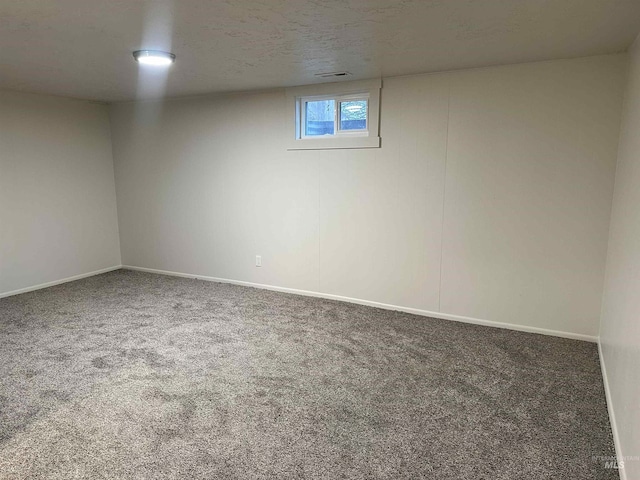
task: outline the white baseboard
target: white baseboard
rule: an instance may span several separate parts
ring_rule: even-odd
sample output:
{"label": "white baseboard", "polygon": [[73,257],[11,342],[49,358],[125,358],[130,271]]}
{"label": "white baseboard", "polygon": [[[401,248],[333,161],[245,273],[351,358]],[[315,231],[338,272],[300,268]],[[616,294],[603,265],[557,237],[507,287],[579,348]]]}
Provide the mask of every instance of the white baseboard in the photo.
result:
{"label": "white baseboard", "polygon": [[77,280],[96,275],[116,270],[121,269],[121,264],[116,266],[110,267],[99,270],[77,275],[41,284],[7,292],[0,293],[0,298],[16,295],[33,291],[57,285]]}
{"label": "white baseboard", "polygon": [[[610,423],[612,430],[616,456],[616,457],[620,463],[623,458],[620,443],[619,434],[615,417],[615,414],[610,391],[606,367],[600,339],[598,342],[598,350],[600,361],[601,369],[605,392],[607,406]],[[618,469],[620,480],[627,480],[626,470],[623,468]]]}
{"label": "white baseboard", "polygon": [[513,324],[499,322],[468,317],[388,304],[325,293],[276,286],[207,276],[154,269],[127,265],[122,265],[123,269],[133,270],[151,273],[225,283],[233,284],[276,291],[341,301],[391,310],[399,311],[429,317],[480,325],[560,337],[596,343],[598,341],[598,337],[581,334]]}

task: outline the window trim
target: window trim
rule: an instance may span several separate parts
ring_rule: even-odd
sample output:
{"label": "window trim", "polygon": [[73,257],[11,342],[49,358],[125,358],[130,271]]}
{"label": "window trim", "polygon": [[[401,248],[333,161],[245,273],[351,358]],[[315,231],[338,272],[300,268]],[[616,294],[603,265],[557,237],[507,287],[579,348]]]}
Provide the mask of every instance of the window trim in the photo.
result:
{"label": "window trim", "polygon": [[[310,150],[356,148],[380,148],[379,125],[381,79],[365,81],[341,82],[305,86],[286,89],[287,112],[293,112],[293,132],[288,134],[287,150]],[[336,130],[334,135],[319,136],[304,136],[304,101],[309,100],[334,99],[336,102],[336,107],[334,123]],[[367,130],[360,130],[344,131],[339,129],[340,101],[359,100],[367,99]],[[290,125],[291,118],[286,122]]]}

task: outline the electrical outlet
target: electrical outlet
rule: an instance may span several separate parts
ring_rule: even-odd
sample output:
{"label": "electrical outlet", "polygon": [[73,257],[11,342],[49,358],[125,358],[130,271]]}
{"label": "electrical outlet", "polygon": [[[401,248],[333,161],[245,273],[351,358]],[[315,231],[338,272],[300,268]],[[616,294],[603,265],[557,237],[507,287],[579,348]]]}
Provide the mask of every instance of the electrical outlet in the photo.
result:
{"label": "electrical outlet", "polygon": [[262,257],[260,255],[256,255],[256,267],[261,267],[262,265]]}

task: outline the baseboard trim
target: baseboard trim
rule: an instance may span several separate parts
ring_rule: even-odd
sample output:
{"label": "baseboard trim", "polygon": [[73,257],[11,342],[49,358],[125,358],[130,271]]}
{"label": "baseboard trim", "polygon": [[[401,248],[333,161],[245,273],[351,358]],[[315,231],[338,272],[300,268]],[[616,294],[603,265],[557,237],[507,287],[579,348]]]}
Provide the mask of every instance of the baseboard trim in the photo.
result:
{"label": "baseboard trim", "polygon": [[116,270],[121,269],[121,264],[116,266],[110,267],[98,270],[61,279],[41,284],[7,292],[0,293],[0,298],[3,298],[33,291],[69,282],[105,273]]}
{"label": "baseboard trim", "polygon": [[[616,457],[618,460],[618,465],[623,460],[618,429],[615,417],[615,414],[610,391],[606,367],[602,349],[601,341],[599,338],[598,343],[598,350],[603,381],[604,385],[606,401],[610,423],[612,431]],[[617,470],[621,480],[627,480],[627,476],[624,467]]]}
{"label": "baseboard trim", "polygon": [[256,283],[222,278],[162,270],[128,265],[122,265],[123,269],[194,279],[239,285],[282,292],[341,301],[408,313],[417,315],[466,323],[540,334],[597,343],[598,337],[581,334],[499,322],[431,311],[412,308],[331,294]]}

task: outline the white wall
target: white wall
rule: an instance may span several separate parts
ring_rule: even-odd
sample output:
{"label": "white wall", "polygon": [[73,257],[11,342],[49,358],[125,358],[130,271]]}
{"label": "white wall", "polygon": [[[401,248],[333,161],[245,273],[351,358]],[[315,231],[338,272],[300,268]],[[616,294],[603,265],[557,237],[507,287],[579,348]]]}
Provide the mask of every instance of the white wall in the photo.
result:
{"label": "white wall", "polygon": [[486,70],[452,76],[443,244],[443,266],[441,292],[441,310],[462,315],[536,326],[548,329],[597,335],[601,302],[620,116],[626,64],[621,57],[602,57],[597,59],[565,61]]}
{"label": "white wall", "polygon": [[[631,58],[628,83],[624,103],[610,232],[604,297],[600,330],[600,340],[602,351],[602,359],[608,385],[610,411],[614,411],[612,422],[618,438],[619,453],[624,456],[640,456],[640,205],[640,39],[637,39],[630,53]],[[640,479],[640,460],[625,461],[626,479]]]}
{"label": "white wall", "polygon": [[[626,61],[626,54],[428,75],[383,79],[380,149],[325,151],[285,151],[290,121],[284,109],[284,91],[142,103],[115,104],[110,110],[123,264],[300,289],[455,315],[589,336],[597,335]],[[255,254],[263,255],[263,268],[254,267]]]}
{"label": "white wall", "polygon": [[111,144],[107,106],[54,97],[5,92],[0,92],[0,295],[38,285],[119,265],[120,257]]}

